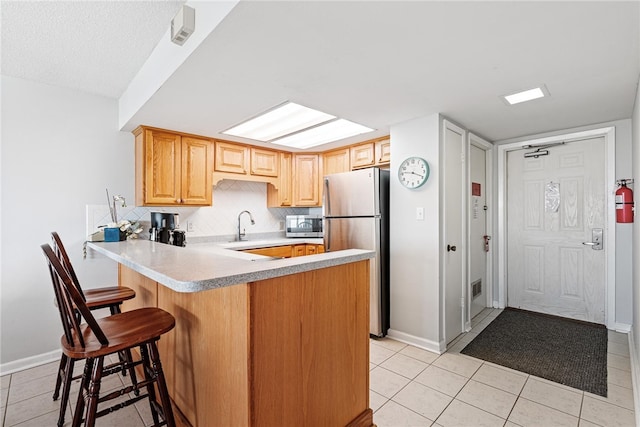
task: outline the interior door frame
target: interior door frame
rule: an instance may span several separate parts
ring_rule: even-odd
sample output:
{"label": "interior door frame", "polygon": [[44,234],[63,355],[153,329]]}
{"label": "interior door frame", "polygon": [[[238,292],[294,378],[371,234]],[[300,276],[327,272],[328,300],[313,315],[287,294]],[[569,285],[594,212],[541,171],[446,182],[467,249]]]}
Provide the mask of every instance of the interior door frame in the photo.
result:
{"label": "interior door frame", "polygon": [[[486,234],[492,237],[493,223],[493,163],[493,151],[494,145],[469,131],[467,135],[466,158],[468,159],[466,166],[466,179],[467,207],[472,206],[472,198],[470,185],[471,175],[471,146],[475,146],[485,152],[485,189],[482,191],[486,191],[485,202],[488,209],[486,212]],[[468,210],[465,214],[466,227],[467,255],[466,259],[467,263],[466,268],[466,292],[464,292],[466,302],[465,319],[464,326],[467,331],[471,330],[471,310],[472,300],[470,284],[471,282],[471,247],[470,243],[471,239],[471,216]],[[494,243],[490,241],[490,249],[487,253],[486,264],[486,282],[484,286],[486,297],[485,305],[488,307],[493,307],[493,249]]]}
{"label": "interior door frame", "polygon": [[451,191],[446,186],[446,177],[447,170],[445,156],[446,133],[447,129],[451,130],[461,135],[462,141],[460,164],[461,184],[461,192],[459,196],[461,200],[462,217],[459,225],[461,240],[459,244],[461,257],[460,264],[462,268],[460,291],[465,306],[459,304],[460,314],[461,334],[465,331],[466,321],[466,307],[468,303],[465,290],[467,277],[468,232],[467,227],[467,194],[469,189],[467,168],[468,158],[468,131],[446,119],[443,119],[440,140],[441,153],[439,161],[441,166],[441,182],[445,183],[440,193],[440,214],[442,219],[440,226],[441,236],[440,247],[442,252],[439,258],[439,267],[441,274],[441,281],[440,285],[442,310],[440,314],[442,339],[445,348],[447,344],[447,300],[446,296],[448,279],[445,263],[445,249],[449,237],[447,231],[449,225],[445,211],[445,200],[444,191]]}
{"label": "interior door frame", "polygon": [[615,184],[615,126],[596,129],[527,140],[498,146],[497,163],[498,161],[497,204],[498,256],[497,263],[498,298],[494,303],[499,308],[505,308],[507,301],[507,238],[506,234],[507,226],[506,176],[507,152],[521,149],[527,145],[551,144],[563,141],[577,143],[581,140],[604,137],[605,149],[606,188],[613,189],[606,192],[606,221],[607,229],[604,244],[607,254],[605,265],[606,290],[605,297],[605,323],[608,329],[615,329],[616,314],[615,309],[616,296],[615,285],[615,236],[616,232],[615,223],[615,200],[613,188]]}

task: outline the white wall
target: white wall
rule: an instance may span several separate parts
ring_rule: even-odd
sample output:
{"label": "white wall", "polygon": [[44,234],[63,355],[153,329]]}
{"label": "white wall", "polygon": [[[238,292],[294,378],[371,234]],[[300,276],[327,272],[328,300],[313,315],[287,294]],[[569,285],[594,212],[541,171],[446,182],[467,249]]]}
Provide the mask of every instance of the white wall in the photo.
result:
{"label": "white wall", "polygon": [[[615,323],[625,330],[633,322],[632,303],[632,268],[633,264],[631,255],[632,251],[632,236],[630,224],[616,224],[616,316]],[[540,134],[532,135],[495,142],[494,144],[497,145],[572,133],[587,130],[615,126],[615,149],[616,153],[615,170],[616,179],[628,178],[632,177],[632,123],[630,119],[601,123]],[[497,281],[494,281],[494,295],[497,300],[498,294]],[[615,191],[616,183],[608,183],[610,190]],[[494,173],[494,180],[497,184],[497,169]],[[495,159],[497,165],[497,150],[495,150]],[[497,258],[494,267],[497,272]],[[497,231],[497,223],[493,225]]]}
{"label": "white wall", "polygon": [[2,250],[0,283],[1,337],[0,363],[4,371],[11,368],[10,362],[58,350],[62,330],[44,257],[39,246],[50,241],[50,231],[58,231],[69,251],[71,259],[86,287],[116,283],[116,270],[107,259],[82,260],[82,244],[85,239],[85,204],[105,203],[105,189],[133,197],[134,185],[133,143],[131,135],[117,131],[117,100],[1,76],[2,136],[1,226],[0,243]]}
{"label": "white wall", "polygon": [[[441,299],[439,265],[440,240],[439,235],[440,201],[439,197],[440,131],[440,115],[434,115],[415,119],[391,127],[390,133],[393,143],[391,147],[390,223],[390,307],[391,315],[389,336],[426,348],[436,351],[440,350],[440,327]],[[430,176],[426,184],[416,190],[410,190],[403,187],[396,178],[399,165],[406,157],[419,156],[427,160],[430,166]],[[416,220],[416,207],[424,207],[425,217],[423,221]]]}

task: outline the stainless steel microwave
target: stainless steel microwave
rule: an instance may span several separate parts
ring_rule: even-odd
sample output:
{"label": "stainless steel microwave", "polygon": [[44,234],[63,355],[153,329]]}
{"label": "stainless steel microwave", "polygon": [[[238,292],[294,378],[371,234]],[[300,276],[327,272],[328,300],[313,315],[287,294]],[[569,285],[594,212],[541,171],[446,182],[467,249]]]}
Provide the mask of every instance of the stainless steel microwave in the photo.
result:
{"label": "stainless steel microwave", "polygon": [[286,237],[323,237],[322,219],[322,215],[287,215],[285,225]]}

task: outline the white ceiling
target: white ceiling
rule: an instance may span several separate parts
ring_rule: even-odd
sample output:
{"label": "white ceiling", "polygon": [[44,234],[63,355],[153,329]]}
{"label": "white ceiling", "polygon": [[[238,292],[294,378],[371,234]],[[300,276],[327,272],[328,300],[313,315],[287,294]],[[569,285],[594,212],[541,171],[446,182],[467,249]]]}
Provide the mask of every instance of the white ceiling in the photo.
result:
{"label": "white ceiling", "polygon": [[[378,131],[321,147],[323,149],[389,133],[389,125],[438,112],[491,141],[631,117],[640,71],[640,2],[542,2],[326,1],[244,1],[239,3],[213,32],[125,126],[124,131],[144,124],[210,136],[221,136],[219,132],[284,101],[291,100],[374,128]],[[181,2],[116,2],[13,4],[8,9],[2,1],[2,73],[106,95],[118,97],[164,33]],[[509,107],[498,96],[544,84],[551,94],[549,98]],[[65,37],[56,34],[64,26]]]}
{"label": "white ceiling", "polygon": [[0,4],[2,23],[1,35],[2,39],[1,72],[6,75],[58,86],[66,87],[114,98],[120,97],[168,28],[171,20],[185,1],[8,1],[2,0]]}

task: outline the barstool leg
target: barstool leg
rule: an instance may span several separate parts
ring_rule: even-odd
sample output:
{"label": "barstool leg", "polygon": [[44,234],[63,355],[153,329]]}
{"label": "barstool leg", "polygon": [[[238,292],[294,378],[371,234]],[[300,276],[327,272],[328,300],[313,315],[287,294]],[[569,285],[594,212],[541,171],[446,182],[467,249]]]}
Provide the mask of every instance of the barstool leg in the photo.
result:
{"label": "barstool leg", "polygon": [[89,383],[94,362],[94,359],[90,358],[85,360],[85,365],[81,382],[72,424],[72,427],[80,427],[83,417],[84,410],[85,406],[85,398],[88,391]]}
{"label": "barstool leg", "polygon": [[[132,385],[137,386],[137,378],[134,365],[133,367],[133,359],[132,354],[130,349],[127,349],[119,353],[119,357],[122,363],[126,363],[130,365],[129,372],[130,378]],[[139,395],[139,391],[136,387],[134,393],[137,397]],[[126,370],[123,369],[122,374],[126,377]]]}
{"label": "barstool leg", "polygon": [[54,401],[58,399],[59,395],[60,388],[62,383],[62,378],[66,377],[65,373],[65,369],[66,365],[67,357],[65,354],[62,354],[58,370],[58,374],[54,391],[53,398]]}
{"label": "barstool leg", "polygon": [[148,343],[150,353],[152,368],[154,375],[157,379],[158,390],[159,392],[165,420],[168,427],[175,427],[175,422],[170,398],[168,392],[159,353],[156,345],[156,341],[152,341]]}
{"label": "barstool leg", "polygon": [[147,344],[142,344],[140,347],[141,358],[143,363],[143,368],[145,379],[148,383],[146,387],[151,411],[154,423],[154,426],[158,425],[160,421],[159,420],[156,402],[155,388],[153,380],[153,374],[148,351]]}
{"label": "barstool leg", "polygon": [[66,362],[64,370],[64,382],[62,388],[62,395],[60,403],[60,409],[58,423],[58,427],[63,427],[70,392],[71,384],[73,377],[73,373],[74,369],[75,359],[71,358],[65,356]]}
{"label": "barstool leg", "polygon": [[85,427],[94,427],[96,419],[96,415],[99,397],[100,397],[100,390],[101,382],[104,360],[104,356],[101,356],[96,359],[92,371],[88,389],[88,397],[85,420]]}

